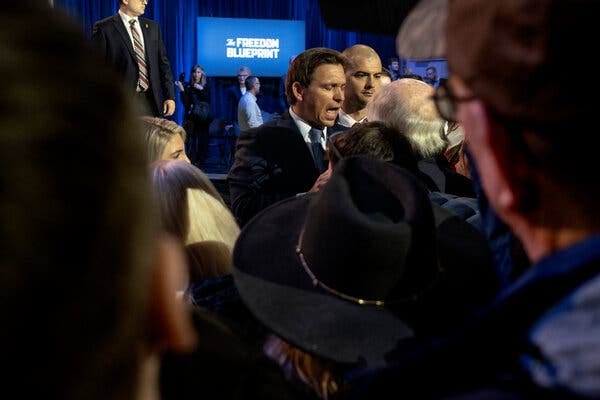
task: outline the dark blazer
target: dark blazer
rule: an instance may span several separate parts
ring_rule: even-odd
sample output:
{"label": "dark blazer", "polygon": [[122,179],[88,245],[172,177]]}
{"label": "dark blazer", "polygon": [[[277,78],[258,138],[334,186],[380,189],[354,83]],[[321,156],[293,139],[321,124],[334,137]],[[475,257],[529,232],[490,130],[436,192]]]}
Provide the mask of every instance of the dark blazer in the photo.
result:
{"label": "dark blazer", "polygon": [[225,118],[228,122],[232,123],[237,122],[238,109],[238,105],[241,98],[243,94],[242,93],[237,79],[235,84],[227,88],[226,94],[226,98],[227,108]]}
{"label": "dark blazer", "polygon": [[[138,79],[138,66],[129,34],[121,18],[118,13],[95,23],[92,36],[92,44],[99,49],[100,53],[122,78],[127,88],[135,92]],[[163,42],[159,25],[154,21],[139,17],[139,23],[144,41],[145,53],[149,77],[151,94],[153,98],[154,116],[162,116],[163,104],[166,99],[175,100],[173,78],[165,46]]]}
{"label": "dark blazer", "polygon": [[418,169],[426,176],[424,182],[431,191],[439,191],[443,193],[447,193],[463,197],[475,198],[476,196],[472,180],[452,170],[448,161],[443,155],[435,157],[422,159],[418,161]]}
{"label": "dark blazer", "polygon": [[302,135],[287,111],[280,119],[274,119],[260,126],[241,133],[237,143],[234,163],[228,175],[232,210],[239,223],[242,225],[264,208],[278,201],[309,190],[313,185],[320,174],[316,167],[311,153]]}

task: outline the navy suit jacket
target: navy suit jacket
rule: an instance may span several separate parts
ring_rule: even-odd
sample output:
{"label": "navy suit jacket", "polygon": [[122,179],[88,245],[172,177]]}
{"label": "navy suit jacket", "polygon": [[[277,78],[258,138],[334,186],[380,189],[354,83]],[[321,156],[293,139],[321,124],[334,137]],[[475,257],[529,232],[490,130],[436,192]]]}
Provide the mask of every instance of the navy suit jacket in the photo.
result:
{"label": "navy suit jacket", "polygon": [[238,105],[240,100],[243,95],[239,86],[237,80],[235,84],[227,88],[226,93],[226,98],[227,108],[225,118],[227,122],[234,123],[238,121],[237,117],[238,115]]}
{"label": "navy suit jacket", "polygon": [[228,175],[232,211],[240,224],[244,224],[261,210],[278,201],[309,190],[320,175],[308,146],[298,128],[287,111],[281,118],[271,120],[260,126],[241,133],[238,139],[234,163]]}
{"label": "navy suit jacket", "polygon": [[[138,66],[130,36],[118,12],[117,14],[96,22],[93,29],[92,40],[93,45],[99,49],[100,53],[122,78],[126,88],[136,91],[138,77]],[[175,96],[172,73],[167,55],[166,49],[163,42],[159,25],[154,21],[139,17],[139,23],[144,42],[145,53],[148,70],[150,85],[149,89],[154,99],[153,104],[155,116],[162,116],[163,104],[166,99],[175,100]]]}

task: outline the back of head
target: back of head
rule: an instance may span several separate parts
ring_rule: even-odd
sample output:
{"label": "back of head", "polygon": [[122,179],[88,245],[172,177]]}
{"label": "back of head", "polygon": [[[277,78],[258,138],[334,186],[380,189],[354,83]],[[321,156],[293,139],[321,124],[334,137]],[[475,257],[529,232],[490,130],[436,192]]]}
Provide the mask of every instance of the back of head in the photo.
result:
{"label": "back of head", "polygon": [[[596,111],[595,102],[586,100],[586,94],[600,88],[600,84],[594,79],[587,80],[583,85],[577,84],[569,75],[564,73],[565,57],[572,55],[572,44],[588,36],[590,27],[596,23],[595,15],[600,11],[600,4],[593,0],[577,0],[568,2],[548,0],[510,0],[499,2],[467,1],[449,1],[446,48],[449,66],[452,73],[460,76],[475,93],[488,103],[490,108],[501,115],[534,126],[549,126],[578,118],[585,120]],[[464,46],[465,40],[469,42],[470,46]]]}
{"label": "back of head", "polygon": [[443,153],[447,146],[444,132],[445,122],[438,114],[432,99],[434,89],[424,82],[413,79],[399,79],[384,86],[374,95],[372,100],[367,106],[367,120],[372,121],[382,121],[408,138],[418,158],[424,158],[436,156]]}
{"label": "back of head", "polygon": [[144,130],[147,147],[146,147],[148,162],[152,162],[160,160],[169,142],[174,135],[180,135],[184,143],[186,139],[186,133],[183,127],[173,121],[157,117],[144,116],[140,118],[143,131]]}
{"label": "back of head", "polygon": [[335,165],[340,159],[356,155],[360,155],[384,161],[392,162],[413,172],[417,171],[417,162],[407,139],[397,131],[380,121],[370,121],[364,123],[356,124],[342,134],[335,135],[332,139],[328,151],[330,161]]}
{"label": "back of head", "polygon": [[249,91],[253,90],[255,83],[257,82],[259,78],[257,76],[251,75],[246,78],[245,83],[246,90]]}
{"label": "back of head", "polygon": [[421,76],[415,73],[409,72],[410,73],[403,74],[399,77],[403,79],[408,78],[412,79],[421,80],[422,82],[423,78]]}
{"label": "back of head", "polygon": [[[503,121],[510,123],[514,136],[524,138],[523,131],[535,132],[535,138],[527,145],[546,170],[566,184],[581,187],[588,198],[591,190],[598,197],[597,185],[588,185],[596,176],[596,147],[587,145],[589,131],[595,130],[595,121],[592,117],[597,111],[597,102],[588,98],[599,91],[600,83],[599,79],[574,80],[565,71],[565,59],[573,54],[572,44],[590,36],[590,27],[596,26],[600,3],[593,0],[560,1],[544,0],[513,0],[485,2],[463,0],[449,2],[448,9],[446,48],[449,70],[464,81],[476,97],[484,101],[491,112]],[[464,46],[467,40],[470,46]]]}
{"label": "back of head", "polygon": [[293,93],[292,85],[297,81],[304,87],[308,87],[311,83],[313,74],[316,68],[322,65],[329,64],[342,65],[345,70],[347,63],[346,58],[339,52],[333,49],[318,47],[320,48],[312,48],[305,51],[296,56],[290,65],[286,76],[285,85],[286,85],[285,92],[289,103],[294,105],[297,101]]}
{"label": "back of head", "polygon": [[[0,105],[0,148],[2,164],[0,171],[0,243],[2,257],[0,271],[1,313],[4,325],[0,334],[0,358],[10,366],[3,389],[27,398],[43,397],[67,399],[133,399],[138,376],[138,345],[148,332],[142,332],[146,315],[147,293],[141,291],[148,281],[153,228],[147,174],[137,124],[130,118],[131,108],[118,84],[118,78],[100,67],[103,63],[94,57],[82,33],[48,6],[48,2],[23,0],[4,5],[0,20],[0,72],[5,80]],[[46,78],[33,80],[43,64]]]}
{"label": "back of head", "polygon": [[[163,229],[177,237],[185,247],[192,265],[190,267],[199,267],[195,261],[216,258],[209,255],[195,253],[213,249],[217,249],[221,253],[221,248],[217,246],[200,245],[210,241],[224,244],[231,251],[239,233],[239,228],[233,216],[224,203],[220,195],[208,178],[200,169],[188,163],[181,161],[162,161],[153,164],[153,180],[157,202],[160,211]],[[222,274],[230,271],[231,265],[226,265],[221,268],[210,268]],[[199,276],[204,275],[197,271],[193,271],[192,275]],[[213,277],[211,273],[203,277]],[[224,259],[219,255],[218,260]]]}

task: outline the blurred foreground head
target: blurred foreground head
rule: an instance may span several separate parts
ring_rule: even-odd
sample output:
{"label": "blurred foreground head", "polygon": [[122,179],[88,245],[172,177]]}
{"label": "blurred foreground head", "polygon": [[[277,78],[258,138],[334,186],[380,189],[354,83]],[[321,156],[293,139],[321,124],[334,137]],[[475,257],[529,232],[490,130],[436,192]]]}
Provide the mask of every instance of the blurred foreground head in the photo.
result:
{"label": "blurred foreground head", "polygon": [[[44,397],[67,399],[132,399],[140,380],[141,354],[147,354],[149,338],[161,335],[145,328],[149,315],[151,272],[151,254],[156,238],[141,134],[131,117],[130,106],[114,76],[93,55],[83,35],[45,2],[25,0],[4,5],[0,20],[0,72],[4,81],[0,105],[0,287],[0,311],[4,325],[0,334],[0,358],[11,367],[3,390],[17,390],[22,397],[33,398],[44,392]],[[33,79],[43,64],[45,79]]]}

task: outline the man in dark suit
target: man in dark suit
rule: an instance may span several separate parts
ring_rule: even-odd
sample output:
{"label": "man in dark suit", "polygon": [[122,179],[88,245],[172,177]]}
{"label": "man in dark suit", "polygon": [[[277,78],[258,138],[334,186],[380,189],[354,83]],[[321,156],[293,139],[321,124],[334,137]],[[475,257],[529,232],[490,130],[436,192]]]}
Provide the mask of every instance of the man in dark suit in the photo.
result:
{"label": "man in dark suit", "polygon": [[288,70],[286,82],[286,94],[291,103],[290,110],[279,119],[274,119],[260,126],[241,133],[237,145],[235,160],[228,177],[230,187],[231,205],[233,213],[242,225],[264,208],[280,200],[305,192],[318,190],[330,177],[325,162],[321,159],[327,137],[327,130],[334,125],[343,101],[346,81],[344,70],[346,64],[345,57],[337,51],[325,48],[312,48],[298,55]]}
{"label": "man in dark suit", "polygon": [[[139,102],[142,114],[157,116],[172,116],[175,110],[175,95],[171,70],[158,24],[151,20],[139,17],[144,13],[147,0],[120,0],[120,7],[117,14],[95,23],[92,38],[92,42],[100,51],[109,64],[121,75],[126,87],[132,90]],[[137,33],[139,39],[137,49],[135,47]]]}

